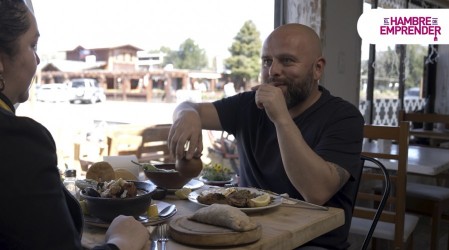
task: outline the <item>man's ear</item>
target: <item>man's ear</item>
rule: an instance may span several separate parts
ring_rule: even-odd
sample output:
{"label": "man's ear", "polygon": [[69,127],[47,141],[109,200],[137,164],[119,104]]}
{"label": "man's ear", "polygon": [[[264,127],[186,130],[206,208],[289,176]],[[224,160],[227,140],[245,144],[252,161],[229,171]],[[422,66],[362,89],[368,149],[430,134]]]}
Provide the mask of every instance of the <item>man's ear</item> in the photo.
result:
{"label": "man's ear", "polygon": [[313,71],[314,75],[314,80],[320,80],[321,77],[324,71],[324,69],[326,62],[324,58],[323,57],[319,57],[315,62]]}

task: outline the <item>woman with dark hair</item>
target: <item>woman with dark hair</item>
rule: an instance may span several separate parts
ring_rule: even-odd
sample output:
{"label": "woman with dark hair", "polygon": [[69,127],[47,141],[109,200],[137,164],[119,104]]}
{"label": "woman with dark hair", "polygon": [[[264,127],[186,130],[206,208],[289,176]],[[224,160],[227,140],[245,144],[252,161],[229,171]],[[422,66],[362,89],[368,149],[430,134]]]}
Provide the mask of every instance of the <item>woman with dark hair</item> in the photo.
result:
{"label": "woman with dark hair", "polygon": [[[16,116],[14,105],[28,100],[30,84],[40,61],[36,51],[39,34],[35,17],[23,0],[0,0],[0,187],[2,201],[0,207],[0,249],[82,249],[81,242],[83,219],[79,204],[76,200],[64,187],[61,181],[57,164],[56,145],[49,131],[39,123],[29,118]],[[119,216],[111,224],[106,234],[106,244],[96,249],[142,249],[149,237],[147,229],[132,217]]]}

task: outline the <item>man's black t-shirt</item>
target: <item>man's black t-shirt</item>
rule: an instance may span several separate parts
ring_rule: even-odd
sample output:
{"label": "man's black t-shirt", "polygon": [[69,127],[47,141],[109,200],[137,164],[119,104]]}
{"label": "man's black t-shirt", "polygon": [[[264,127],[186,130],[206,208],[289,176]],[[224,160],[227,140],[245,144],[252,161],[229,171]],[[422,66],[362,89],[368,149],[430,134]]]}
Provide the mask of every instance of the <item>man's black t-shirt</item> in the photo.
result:
{"label": "man's black t-shirt", "polygon": [[[320,86],[321,96],[318,101],[301,114],[293,119],[308,145],[320,156],[325,160],[337,164],[347,170],[351,175],[350,180],[325,205],[345,209],[346,224],[308,243],[331,249],[344,249],[348,247],[347,238],[352,214],[352,210],[361,169],[360,155],[362,146],[364,120],[358,109],[348,102],[340,98],[332,96],[325,88]],[[255,187],[271,190],[278,193],[287,193],[292,197],[303,199],[299,193],[290,182],[283,167],[275,127],[263,109],[259,109],[255,103],[255,92],[245,92],[234,96],[213,102],[217,110],[223,130],[234,135],[237,141],[238,151],[240,159],[240,185]]]}

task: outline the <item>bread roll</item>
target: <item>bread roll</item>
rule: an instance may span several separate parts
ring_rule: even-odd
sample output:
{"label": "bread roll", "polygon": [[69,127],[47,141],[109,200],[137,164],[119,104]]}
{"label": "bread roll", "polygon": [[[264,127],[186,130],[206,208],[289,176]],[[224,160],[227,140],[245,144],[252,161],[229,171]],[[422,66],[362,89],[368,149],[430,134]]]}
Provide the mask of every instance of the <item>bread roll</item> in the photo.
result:
{"label": "bread roll", "polygon": [[114,170],[111,165],[108,162],[102,161],[101,162],[97,162],[92,164],[89,168],[86,173],[86,179],[90,179],[94,180],[98,182],[102,182],[106,181],[115,180],[115,174]]}
{"label": "bread roll", "polygon": [[115,174],[115,178],[116,180],[120,178],[124,180],[131,180],[136,181],[138,180],[136,176],[132,173],[129,171],[125,169],[116,169],[114,170]]}

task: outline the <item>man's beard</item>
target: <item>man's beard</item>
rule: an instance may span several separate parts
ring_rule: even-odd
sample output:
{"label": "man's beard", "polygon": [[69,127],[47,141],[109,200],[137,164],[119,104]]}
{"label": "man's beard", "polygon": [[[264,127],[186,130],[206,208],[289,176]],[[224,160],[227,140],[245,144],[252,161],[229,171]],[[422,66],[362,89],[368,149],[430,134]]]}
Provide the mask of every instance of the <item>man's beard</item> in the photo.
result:
{"label": "man's beard", "polygon": [[287,90],[284,96],[288,109],[289,109],[304,101],[309,97],[312,90],[314,84],[313,79],[313,75],[312,68],[307,74],[305,78],[303,79],[284,82],[287,87]]}

